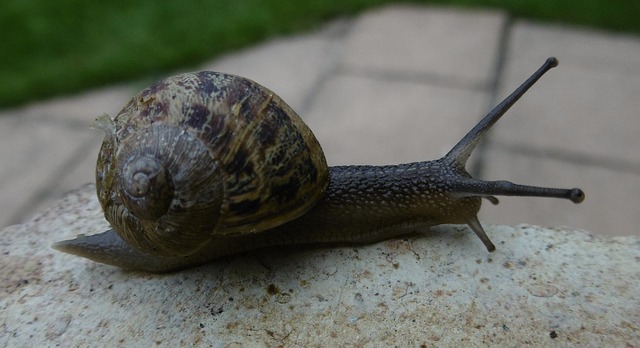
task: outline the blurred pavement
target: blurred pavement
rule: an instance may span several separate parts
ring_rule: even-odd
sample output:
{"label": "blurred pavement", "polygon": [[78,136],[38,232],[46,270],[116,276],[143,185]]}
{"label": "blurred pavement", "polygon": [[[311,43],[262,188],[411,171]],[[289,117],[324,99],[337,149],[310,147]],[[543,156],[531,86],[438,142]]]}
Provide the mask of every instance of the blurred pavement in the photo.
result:
{"label": "blurred pavement", "polygon": [[[514,20],[500,11],[471,11],[439,7],[393,6],[372,10],[354,18],[333,21],[315,32],[277,39],[217,59],[197,70],[217,70],[246,76],[274,90],[306,120],[322,144],[330,164],[387,164],[438,158],[447,152],[481,117],[541,65],[548,56],[557,56],[561,65],[547,74],[506,114],[472,157],[468,167],[476,176],[491,180],[504,179],[523,184],[583,188],[588,198],[579,206],[567,201],[532,198],[501,198],[498,207],[485,203],[479,219],[485,223],[514,225],[525,223],[548,227],[571,226],[599,234],[640,236],[640,208],[636,202],[640,196],[640,37]],[[35,103],[22,108],[0,111],[0,227],[21,222],[68,191],[94,180],[95,162],[103,134],[88,127],[94,118],[104,112],[114,116],[130,97],[152,81],[137,84],[108,87],[74,96]]]}

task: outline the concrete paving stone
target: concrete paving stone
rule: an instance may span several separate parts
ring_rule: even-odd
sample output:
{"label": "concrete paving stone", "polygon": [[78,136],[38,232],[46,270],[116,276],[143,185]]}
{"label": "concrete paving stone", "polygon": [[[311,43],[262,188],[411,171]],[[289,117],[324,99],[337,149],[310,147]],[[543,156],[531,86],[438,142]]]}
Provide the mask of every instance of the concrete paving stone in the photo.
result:
{"label": "concrete paving stone", "polygon": [[[35,212],[37,208],[61,197],[64,192],[76,188],[81,184],[92,180],[91,177],[69,176],[77,164],[77,157],[86,153],[87,147],[95,136],[88,128],[82,131],[53,124],[43,124],[20,118],[0,118],[0,138],[2,142],[0,149],[0,183],[0,204],[3,208],[0,212],[0,227],[20,222]],[[59,185],[64,181],[65,186]],[[65,176],[70,179],[65,181]]]}
{"label": "concrete paving stone", "polygon": [[98,155],[103,139],[103,133],[92,129],[89,139],[85,142],[85,151],[79,152],[77,157],[75,159],[75,165],[67,170],[65,175],[61,178],[59,185],[64,192],[75,189],[87,183],[95,183],[95,174]]}
{"label": "concrete paving stone", "polygon": [[48,206],[54,201],[62,197],[68,192],[89,183],[95,183],[95,178],[96,162],[99,149],[103,139],[102,134],[98,134],[94,131],[78,150],[73,158],[65,168],[64,174],[56,179],[51,186],[39,193],[39,199],[28,207],[29,209],[26,213],[20,215],[19,220],[23,220],[34,213],[40,211]]}
{"label": "concrete paving stone", "polygon": [[19,223],[41,208],[60,198],[64,193],[88,182],[94,182],[95,160],[103,136],[99,131],[91,130],[90,125],[97,115],[107,113],[113,116],[120,110],[136,90],[130,86],[111,86],[90,91],[71,96],[41,101],[19,108],[5,110],[0,113],[0,138],[2,142],[0,149],[0,180],[3,184],[0,188],[0,200],[3,208],[0,214],[0,226]]}
{"label": "concrete paving stone", "polygon": [[495,147],[492,145],[485,155],[486,162],[483,178],[492,180],[505,179],[521,184],[569,188],[580,187],[586,192],[586,201],[577,205],[567,200],[521,197],[499,197],[501,203],[495,207],[485,201],[479,217],[485,223],[514,225],[522,223],[528,223],[547,227],[568,226],[579,228],[603,235],[631,235],[640,236],[638,229],[640,225],[640,208],[636,203],[640,193],[640,175],[592,165],[569,163],[558,160],[537,158]]}
{"label": "concrete paving stone", "polygon": [[272,40],[244,50],[225,55],[201,67],[202,70],[211,70],[235,74],[251,79],[274,91],[297,112],[302,115],[306,110],[309,102],[308,98],[321,77],[334,66],[343,39],[343,35],[350,23],[345,20],[336,20],[311,33]]}
{"label": "concrete paving stone", "polygon": [[451,8],[399,5],[376,9],[360,16],[347,41],[342,66],[346,70],[357,71],[381,70],[415,78],[421,76],[437,79],[445,79],[447,84],[457,84],[465,86],[485,86],[490,83],[495,64],[502,29],[507,16],[502,12],[477,10],[469,11]]}
{"label": "concrete paving stone", "polygon": [[482,113],[487,97],[484,92],[398,81],[381,81],[375,78],[356,76],[336,75],[327,81],[315,99],[307,118],[307,122],[318,138],[323,147],[329,164],[390,164],[439,158],[458,142],[467,131],[471,129]]}
{"label": "concrete paving stone", "polygon": [[[560,66],[547,74],[510,112],[511,122],[502,122],[496,126],[495,138],[505,142],[545,150],[563,151],[602,162],[611,162],[640,170],[640,123],[637,118],[640,107],[640,55],[640,39],[633,40],[622,35],[602,34],[536,26],[525,23],[515,25],[510,41],[504,80],[500,95],[506,95],[514,88],[548,56],[553,55],[559,58]],[[629,54],[634,57],[628,57],[621,53]],[[581,44],[569,44],[574,41]],[[593,34],[593,41],[588,39]]]}
{"label": "concrete paving stone", "polygon": [[105,113],[115,116],[118,112],[132,96],[135,92],[135,88],[129,85],[120,85],[96,89],[75,95],[47,100],[42,101],[17,109],[3,111],[0,115],[0,117],[17,117],[24,118],[30,121],[45,123],[55,123],[64,122],[69,125],[81,128],[88,128],[93,120],[98,116]]}
{"label": "concrete paving stone", "polygon": [[496,125],[486,159],[484,176],[492,179],[509,178],[520,183],[571,187],[579,186],[586,191],[587,199],[583,204],[574,207],[571,203],[541,199],[517,198],[504,198],[502,207],[485,209],[481,216],[490,222],[512,224],[526,222],[549,226],[569,225],[608,235],[638,234],[637,227],[640,222],[640,211],[635,203],[640,192],[640,123],[637,118],[640,107],[640,40],[626,35],[533,24],[528,22],[516,22],[509,37],[505,68],[500,95],[505,96],[549,56],[557,56],[561,65],[550,72],[510,110],[505,120]]}
{"label": "concrete paving stone", "polygon": [[537,64],[540,60],[553,55],[557,56],[561,62],[561,66],[575,65],[587,70],[615,73],[629,73],[637,75],[640,64],[640,37],[628,34],[608,32],[582,28],[537,23],[521,20],[514,23],[511,29],[510,39],[507,46],[508,50],[507,57],[509,61],[520,62],[527,64]]}
{"label": "concrete paving stone", "polygon": [[[550,151],[568,152],[580,157],[617,163],[623,166],[634,166],[640,172],[640,123],[637,118],[640,107],[640,74],[635,75],[584,70],[568,64],[560,66],[547,77],[517,104],[510,113],[514,122],[503,122],[496,128],[495,137],[503,142]],[[510,79],[509,84],[515,85],[514,80]]]}
{"label": "concrete paving stone", "polygon": [[93,165],[84,164],[78,158],[86,155],[99,144],[102,138],[101,133],[90,130],[90,124],[96,116],[105,113],[115,115],[131,96],[133,88],[125,86],[110,86],[71,96],[41,101],[19,108],[4,110],[0,113],[0,138],[2,142],[0,157],[0,180],[3,184],[0,188],[0,201],[4,209],[0,212],[0,227],[20,222],[41,208],[60,198],[64,193],[85,183],[94,181],[95,159]]}

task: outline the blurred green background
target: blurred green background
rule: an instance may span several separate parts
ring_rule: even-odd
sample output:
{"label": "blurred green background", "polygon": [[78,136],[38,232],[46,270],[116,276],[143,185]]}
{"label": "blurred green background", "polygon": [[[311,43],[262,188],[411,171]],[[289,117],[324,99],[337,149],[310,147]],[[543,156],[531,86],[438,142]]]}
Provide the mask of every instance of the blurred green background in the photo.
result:
{"label": "blurred green background", "polygon": [[[3,0],[0,4],[0,107],[14,106],[34,100],[72,92],[113,82],[130,80],[200,63],[228,50],[237,49],[270,37],[310,29],[329,19],[341,16],[351,16],[368,8],[399,1],[383,0],[173,0],[159,1],[137,0],[92,1],[70,0]],[[625,32],[640,33],[640,0],[441,0],[429,1],[423,0],[412,3],[441,4],[477,8],[500,8],[517,17]]]}

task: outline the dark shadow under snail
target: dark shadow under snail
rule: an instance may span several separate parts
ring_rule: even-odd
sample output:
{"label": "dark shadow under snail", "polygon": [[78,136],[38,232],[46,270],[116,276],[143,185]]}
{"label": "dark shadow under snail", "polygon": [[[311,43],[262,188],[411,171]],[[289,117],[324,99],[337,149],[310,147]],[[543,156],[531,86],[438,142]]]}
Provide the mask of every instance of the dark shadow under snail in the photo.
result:
{"label": "dark shadow under snail", "polygon": [[233,253],[270,246],[306,244],[370,243],[409,233],[421,228],[443,224],[467,224],[490,251],[496,250],[476,217],[483,197],[497,205],[496,195],[564,198],[580,204],[585,198],[583,190],[524,186],[505,181],[485,181],[472,178],[465,169],[466,162],[477,143],[487,131],[545,72],[558,65],[556,58],[549,58],[536,72],[478,123],[449,153],[437,160],[385,166],[327,166],[321,147],[312,132],[289,106],[270,90],[250,80],[237,76],[213,72],[182,74],[161,81],[135,95],[113,121],[106,115],[99,118],[96,125],[107,133],[99,154],[96,176],[98,198],[112,229],[98,234],[55,243],[55,249],[103,263],[128,269],[152,272],[166,272],[201,264]]}

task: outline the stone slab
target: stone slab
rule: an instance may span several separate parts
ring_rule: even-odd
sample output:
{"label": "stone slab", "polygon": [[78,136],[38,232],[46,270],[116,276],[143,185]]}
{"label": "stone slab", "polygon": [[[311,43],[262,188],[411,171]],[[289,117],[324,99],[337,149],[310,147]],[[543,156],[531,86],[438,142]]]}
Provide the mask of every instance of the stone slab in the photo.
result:
{"label": "stone slab", "polygon": [[556,55],[563,62],[567,62],[587,70],[615,73],[632,73],[637,74],[640,63],[640,41],[637,35],[607,32],[599,30],[544,23],[538,23],[525,20],[516,20],[513,25],[509,37],[507,56],[510,60],[516,57],[528,64],[534,63],[551,55]]}
{"label": "stone slab", "polygon": [[507,58],[500,96],[507,95],[531,72],[549,56],[556,56],[560,62],[559,67],[551,71],[518,102],[509,113],[510,122],[502,122],[496,126],[495,137],[506,142],[523,145],[544,150],[554,149],[561,153],[571,153],[592,161],[634,168],[640,174],[640,123],[637,118],[640,102],[640,38],[623,35],[533,24],[526,22],[518,22],[513,26],[508,46]]}
{"label": "stone slab", "polygon": [[271,40],[247,49],[225,55],[208,64],[202,66],[197,70],[211,70],[235,74],[251,79],[274,91],[298,113],[303,117],[308,108],[309,99],[319,82],[334,66],[337,58],[341,51],[341,44],[350,22],[345,20],[337,20],[327,24],[318,30],[305,34]]}
{"label": "stone slab", "polygon": [[131,86],[112,86],[65,97],[41,101],[19,108],[4,110],[0,113],[0,179],[0,206],[4,207],[0,213],[0,226],[18,223],[29,217],[41,208],[60,198],[67,192],[85,183],[94,181],[97,154],[103,135],[98,131],[91,130],[90,125],[97,116],[106,113],[114,116],[132,95],[134,90]]}
{"label": "stone slab", "polygon": [[82,233],[98,232],[106,227],[91,186],[72,193],[25,224],[2,229],[0,237],[0,345],[13,347],[110,345],[115,346],[326,346],[462,346],[634,346],[640,339],[640,240],[635,237],[607,238],[584,232],[528,226],[485,226],[499,249],[490,255],[468,229],[446,225],[427,233],[358,247],[265,250],[239,255],[179,273],[160,275],[126,272],[51,250],[50,243]]}
{"label": "stone slab", "polygon": [[316,97],[305,119],[321,143],[329,165],[364,164],[388,164],[437,159],[445,154],[472,128],[483,113],[487,94],[472,90],[438,86],[412,81],[378,79],[374,77],[336,74],[327,80]]}
{"label": "stone slab", "polygon": [[76,95],[69,96],[40,101],[23,107],[7,110],[3,110],[0,116],[3,118],[20,118],[31,122],[44,123],[52,123],[69,127],[82,128],[86,128],[96,117],[105,113],[111,115],[115,115],[120,110],[136,91],[135,87],[131,85],[116,85],[83,92]]}
{"label": "stone slab", "polygon": [[61,197],[67,191],[77,188],[79,184],[94,181],[95,159],[93,165],[80,164],[79,159],[88,156],[92,148],[96,150],[103,136],[87,128],[81,130],[76,127],[66,127],[56,123],[38,122],[28,118],[0,118],[0,138],[3,144],[0,148],[0,180],[1,184],[0,189],[0,226],[18,223],[35,213],[37,207],[50,204]]}
{"label": "stone slab", "polygon": [[583,204],[574,207],[569,203],[544,199],[504,198],[500,207],[485,209],[480,217],[488,221],[505,224],[536,223],[546,226],[568,225],[610,235],[638,235],[640,211],[636,202],[640,189],[640,124],[637,116],[640,109],[640,39],[626,35],[555,26],[546,26],[518,20],[511,29],[500,95],[505,96],[550,55],[558,57],[561,65],[545,75],[508,113],[492,130],[489,149],[485,157],[483,177],[491,179],[508,179],[520,183],[584,188],[587,198]]}
{"label": "stone slab", "polygon": [[471,11],[442,7],[406,5],[394,5],[376,9],[360,16],[345,44],[345,55],[341,65],[344,70],[358,72],[382,71],[388,73],[415,78],[422,76],[441,83],[475,87],[483,87],[489,85],[493,73],[502,29],[507,18],[503,12],[475,10]]}
{"label": "stone slab", "polygon": [[490,147],[485,156],[484,178],[493,180],[504,179],[523,184],[569,188],[578,187],[584,189],[586,196],[585,202],[577,205],[565,200],[539,198],[507,197],[499,197],[501,203],[496,207],[486,204],[480,214],[481,221],[509,225],[524,223],[530,223],[545,226],[570,226],[598,232],[607,235],[640,235],[637,228],[640,224],[640,208],[635,202],[640,194],[640,174],[622,171],[586,164],[567,163],[561,159],[539,157],[516,151],[511,151],[503,144]]}

